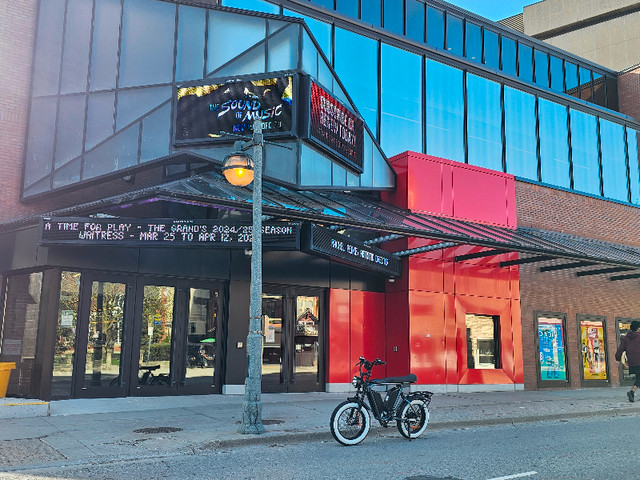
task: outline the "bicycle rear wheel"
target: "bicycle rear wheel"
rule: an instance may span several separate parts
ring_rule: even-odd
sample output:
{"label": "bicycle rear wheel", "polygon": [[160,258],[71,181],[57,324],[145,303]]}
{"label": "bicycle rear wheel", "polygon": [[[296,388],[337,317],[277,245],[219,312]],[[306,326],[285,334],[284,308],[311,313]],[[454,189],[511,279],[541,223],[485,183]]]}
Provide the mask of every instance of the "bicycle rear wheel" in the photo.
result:
{"label": "bicycle rear wheel", "polygon": [[331,417],[330,426],[331,432],[335,440],[344,445],[355,445],[363,441],[370,429],[370,415],[368,411],[365,407],[361,407],[357,402],[345,401],[337,406]]}
{"label": "bicycle rear wheel", "polygon": [[416,397],[408,398],[401,408],[400,418],[397,422],[397,428],[403,437],[410,439],[419,437],[425,430],[427,426],[429,418],[429,413],[426,402],[422,398]]}

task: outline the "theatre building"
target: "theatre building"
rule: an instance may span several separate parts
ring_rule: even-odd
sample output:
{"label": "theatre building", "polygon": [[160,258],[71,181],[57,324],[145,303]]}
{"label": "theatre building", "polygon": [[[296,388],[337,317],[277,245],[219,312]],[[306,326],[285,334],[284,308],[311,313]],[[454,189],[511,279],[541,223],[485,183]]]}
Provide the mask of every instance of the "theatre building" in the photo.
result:
{"label": "theatre building", "polygon": [[[640,174],[638,152],[638,94],[627,87],[633,68],[611,70],[508,27],[439,1],[407,0],[174,0],[0,0],[13,18],[0,40],[10,64],[0,74],[6,100],[0,107],[0,362],[14,362],[7,395],[46,399],[243,392],[247,366],[253,186],[233,186],[222,173],[223,159],[239,148],[263,157],[262,388],[264,392],[348,391],[358,357],[382,358],[379,376],[416,373],[420,387],[442,392],[617,386],[630,380],[613,356],[617,342],[640,312]],[[259,119],[265,142],[253,146],[255,120]]]}

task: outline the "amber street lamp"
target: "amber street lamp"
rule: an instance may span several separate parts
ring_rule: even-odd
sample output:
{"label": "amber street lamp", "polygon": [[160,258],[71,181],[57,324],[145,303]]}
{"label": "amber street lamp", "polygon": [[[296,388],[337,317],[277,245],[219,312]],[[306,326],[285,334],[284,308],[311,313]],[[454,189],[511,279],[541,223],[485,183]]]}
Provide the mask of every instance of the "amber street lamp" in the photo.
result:
{"label": "amber street lamp", "polygon": [[[261,311],[262,303],[262,162],[264,143],[261,120],[255,120],[253,126],[253,136],[248,142],[235,142],[234,151],[225,158],[222,169],[225,178],[233,185],[246,186],[253,181],[252,232],[252,240],[249,329],[246,343],[247,353],[247,371],[241,424],[238,433],[246,434],[250,433],[261,434],[265,431],[262,421],[261,388],[263,339]],[[243,151],[253,146],[253,159]]]}

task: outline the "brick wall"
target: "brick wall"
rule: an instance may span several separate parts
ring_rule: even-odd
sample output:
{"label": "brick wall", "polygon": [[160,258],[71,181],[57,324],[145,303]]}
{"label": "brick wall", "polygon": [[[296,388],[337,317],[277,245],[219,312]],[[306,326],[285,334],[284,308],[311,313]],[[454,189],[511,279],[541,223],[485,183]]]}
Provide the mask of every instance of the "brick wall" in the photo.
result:
{"label": "brick wall", "polygon": [[640,66],[639,66],[622,74],[618,77],[618,94],[619,98],[620,112],[635,118],[636,119],[640,119]]}
{"label": "brick wall", "polygon": [[35,207],[29,207],[20,203],[19,198],[22,179],[22,170],[27,122],[36,16],[38,0],[0,0],[0,24],[0,57],[2,64],[0,71],[0,91],[4,92],[3,99],[0,103],[0,222],[23,216],[33,212]]}
{"label": "brick wall", "polygon": [[[520,266],[520,285],[522,314],[525,389],[537,389],[537,359],[534,311],[542,311],[564,313],[567,317],[567,355],[571,388],[581,387],[581,355],[577,318],[578,314],[599,315],[606,317],[607,349],[610,385],[619,385],[618,364],[613,357],[616,347],[616,317],[640,318],[640,279],[609,281],[609,275],[576,276],[577,268],[552,272],[540,272],[540,266],[567,262],[558,261],[529,264]],[[640,209],[571,193],[516,181],[517,212],[519,225],[564,232],[619,243],[640,246]]]}

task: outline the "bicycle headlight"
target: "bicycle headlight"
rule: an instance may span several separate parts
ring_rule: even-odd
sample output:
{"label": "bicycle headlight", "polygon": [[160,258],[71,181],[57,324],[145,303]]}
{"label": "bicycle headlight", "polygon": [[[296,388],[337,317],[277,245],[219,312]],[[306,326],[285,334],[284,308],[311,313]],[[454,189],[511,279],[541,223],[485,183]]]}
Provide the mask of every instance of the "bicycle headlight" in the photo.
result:
{"label": "bicycle headlight", "polygon": [[357,376],[354,376],[352,379],[352,385],[356,388],[358,388],[360,386],[361,382],[361,378]]}

